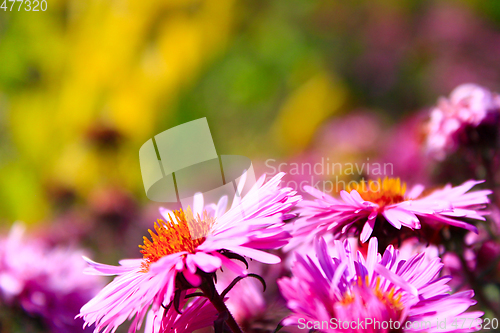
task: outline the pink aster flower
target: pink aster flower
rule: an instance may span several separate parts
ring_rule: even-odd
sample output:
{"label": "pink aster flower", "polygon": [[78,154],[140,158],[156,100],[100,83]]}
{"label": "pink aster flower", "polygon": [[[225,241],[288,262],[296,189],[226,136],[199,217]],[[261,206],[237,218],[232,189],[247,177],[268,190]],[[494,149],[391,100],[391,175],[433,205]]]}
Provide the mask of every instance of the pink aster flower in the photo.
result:
{"label": "pink aster flower", "polygon": [[[354,253],[346,240],[343,244],[337,240],[333,249],[333,257],[329,254],[326,244],[322,239],[316,240],[317,258],[297,256],[296,264],[292,270],[293,276],[283,278],[278,281],[281,291],[293,313],[284,321],[284,325],[298,325],[303,328],[312,328],[325,332],[427,332],[467,332],[478,331],[477,327],[481,322],[482,312],[465,312],[476,302],[472,299],[473,290],[451,294],[447,283],[451,277],[438,277],[442,267],[439,256],[426,263],[424,254],[417,254],[404,261],[396,250],[390,245],[381,256],[377,251],[378,243],[376,238],[372,238],[369,243],[369,249],[365,258],[360,252]],[[467,323],[461,328],[464,319]],[[444,320],[446,325],[441,325]]]}
{"label": "pink aster flower", "polygon": [[[239,275],[247,274],[244,269],[229,259],[235,256],[245,256],[264,263],[274,264],[280,262],[280,257],[261,250],[278,248],[286,244],[290,236],[284,229],[283,217],[286,212],[301,199],[289,188],[280,188],[279,183],[284,174],[279,174],[264,184],[264,175],[243,198],[235,197],[231,208],[226,211],[227,197],[222,197],[216,205],[204,206],[202,194],[195,195],[193,211],[189,208],[185,211],[179,210],[165,216],[166,222],[159,220],[155,227],[156,233],[150,231],[152,241],[145,237],[142,249],[143,259],[120,260],[120,266],[111,266],[97,263],[86,259],[90,266],[87,272],[93,274],[118,276],[95,297],[82,308],[80,314],[88,325],[95,324],[95,332],[108,332],[114,329],[128,319],[134,318],[131,328],[132,333],[139,328],[149,307],[156,313],[162,304],[170,304],[176,294],[183,289],[201,286],[203,276],[213,273],[223,265]],[[193,240],[192,233],[202,236]],[[244,177],[238,188],[243,188]]]}
{"label": "pink aster flower", "polygon": [[487,120],[488,116],[494,114],[498,114],[500,110],[500,97],[483,87],[473,84],[463,84],[454,89],[447,100],[445,97],[440,99],[437,106],[431,112],[430,121],[428,125],[427,147],[428,151],[438,159],[443,160],[447,153],[455,151],[459,144],[459,135],[467,126],[476,127]]}
{"label": "pink aster flower", "polygon": [[[22,308],[30,317],[39,319],[45,330],[52,332],[82,332],[83,320],[73,320],[82,305],[94,296],[104,284],[103,278],[86,276],[82,271],[85,267],[85,263],[81,259],[83,251],[66,248],[51,247],[37,238],[24,236],[24,225],[16,224],[12,227],[8,237],[0,239],[0,306]],[[2,322],[2,331],[10,331],[8,323]],[[23,317],[20,321],[24,324],[28,319]]]}
{"label": "pink aster flower", "polygon": [[[492,192],[488,190],[483,190],[467,192],[474,186],[482,181],[468,181],[457,187],[448,185],[441,189],[435,190],[429,194],[423,194],[424,187],[420,185],[415,186],[406,194],[406,184],[401,184],[400,180],[386,177],[383,181],[379,180],[358,184],[357,189],[340,191],[340,198],[335,198],[312,187],[305,188],[316,200],[304,200],[299,205],[300,218],[289,227],[292,231],[293,237],[287,249],[312,241],[316,235],[322,235],[328,232],[332,232],[336,238],[351,235],[359,236],[362,243],[367,241],[373,233],[385,239],[401,238],[401,233],[398,229],[404,227],[410,230],[421,229],[422,225],[433,230],[446,226],[453,226],[477,232],[477,228],[473,225],[463,221],[464,218],[475,220],[484,220],[485,212],[479,210],[489,203],[487,196]],[[415,236],[415,232],[409,234]]]}

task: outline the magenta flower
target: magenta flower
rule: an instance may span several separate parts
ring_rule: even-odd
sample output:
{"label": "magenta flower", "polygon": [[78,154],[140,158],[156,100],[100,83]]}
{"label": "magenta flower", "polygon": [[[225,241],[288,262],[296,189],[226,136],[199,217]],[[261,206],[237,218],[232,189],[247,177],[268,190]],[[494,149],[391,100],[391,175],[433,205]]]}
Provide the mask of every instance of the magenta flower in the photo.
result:
{"label": "magenta flower", "polygon": [[300,218],[290,228],[294,237],[286,248],[291,248],[313,240],[315,236],[332,232],[336,238],[351,235],[359,236],[362,243],[366,242],[374,232],[382,237],[398,237],[402,234],[398,231],[394,236],[394,231],[403,227],[413,230],[420,229],[423,223],[427,228],[438,229],[447,225],[478,232],[476,227],[463,221],[464,218],[476,220],[484,220],[485,212],[480,211],[489,201],[487,197],[492,192],[488,190],[481,190],[467,193],[470,189],[481,181],[468,181],[459,186],[455,187],[448,185],[429,194],[423,194],[424,187],[420,185],[415,186],[406,195],[406,186],[397,179],[390,179],[386,177],[383,181],[379,180],[359,184],[356,188],[349,191],[341,190],[339,200],[312,187],[307,187],[306,191],[316,198],[315,200],[304,200],[299,205]]}
{"label": "magenta flower", "polygon": [[440,99],[437,106],[432,110],[428,127],[427,144],[427,151],[441,161],[447,154],[456,150],[460,142],[460,134],[467,126],[476,127],[487,120],[491,115],[500,113],[500,97],[483,87],[473,84],[463,84],[454,89],[447,100],[445,97]]}
{"label": "magenta flower", "polygon": [[300,328],[316,329],[325,332],[466,332],[478,331],[477,327],[481,322],[482,312],[466,312],[469,307],[475,303],[472,290],[453,294],[447,284],[451,277],[438,277],[442,267],[439,256],[426,263],[424,254],[417,254],[403,261],[398,252],[390,245],[382,255],[377,252],[378,243],[376,238],[371,238],[367,256],[363,257],[360,252],[353,253],[348,242],[335,241],[333,258],[329,255],[327,245],[322,239],[316,240],[317,258],[297,256],[297,260],[292,270],[293,276],[281,278],[278,282],[281,291],[293,313],[284,321],[284,325],[296,325]]}
{"label": "magenta flower", "polygon": [[[280,188],[279,183],[284,174],[279,174],[265,184],[263,176],[242,199],[235,197],[231,208],[226,212],[227,197],[221,198],[216,206],[204,206],[202,194],[196,195],[192,213],[190,209],[168,213],[167,222],[160,220],[155,225],[155,233],[150,231],[152,241],[145,237],[142,249],[143,259],[122,260],[119,267],[100,264],[86,259],[90,266],[87,273],[103,275],[119,275],[94,298],[83,307],[80,314],[88,325],[95,324],[95,332],[107,332],[114,329],[128,319],[135,317],[130,331],[135,332],[140,326],[149,307],[156,313],[162,304],[166,307],[173,299],[175,294],[183,289],[197,287],[202,283],[202,277],[214,272],[223,265],[239,275],[246,275],[246,270],[229,259],[235,256],[245,256],[264,263],[274,264],[280,262],[280,257],[261,250],[278,248],[286,244],[290,236],[284,229],[283,217],[286,212],[301,199],[289,188]],[[193,232],[201,237],[193,239]]]}
{"label": "magenta flower", "polygon": [[[85,265],[81,259],[82,251],[65,248],[53,248],[36,238],[24,237],[24,227],[16,223],[12,228],[8,237],[0,239],[0,305],[11,307],[20,307],[31,317],[40,319],[47,331],[64,333],[69,332],[82,332],[83,320],[73,320],[82,305],[94,296],[104,284],[103,278],[95,276],[86,276],[83,272]],[[9,331],[8,323],[3,322],[1,331]],[[23,318],[23,323],[27,319]]]}

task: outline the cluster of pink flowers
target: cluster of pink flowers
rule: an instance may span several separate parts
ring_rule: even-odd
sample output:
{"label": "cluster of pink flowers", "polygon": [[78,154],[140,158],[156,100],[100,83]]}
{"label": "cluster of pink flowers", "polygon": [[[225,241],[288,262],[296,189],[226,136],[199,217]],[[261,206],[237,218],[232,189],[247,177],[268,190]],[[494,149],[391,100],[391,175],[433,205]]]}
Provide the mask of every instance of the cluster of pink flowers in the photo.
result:
{"label": "cluster of pink flowers", "polygon": [[[81,252],[64,253],[56,249],[48,250],[35,242],[22,242],[18,228],[14,228],[10,236],[0,242],[0,294],[4,304],[20,307],[29,314],[41,318],[54,331],[67,332],[76,324],[95,333],[115,332],[128,320],[130,333],[188,333],[213,327],[216,332],[275,332],[283,327],[293,332],[305,329],[327,332],[472,332],[480,330],[486,320],[483,310],[497,311],[482,290],[481,281],[498,281],[484,257],[500,255],[499,231],[500,222],[495,183],[491,179],[473,180],[464,177],[455,185],[413,186],[407,190],[405,181],[388,177],[350,183],[337,193],[325,193],[311,186],[304,188],[304,199],[296,190],[282,185],[284,172],[267,179],[264,174],[245,195],[224,196],[211,203],[200,192],[194,196],[192,206],[172,211],[160,207],[159,218],[140,247],[141,258],[120,260],[118,266],[99,263],[88,258],[80,259]],[[442,159],[468,142],[463,137],[471,127],[478,132],[500,111],[499,97],[484,88],[471,84],[458,87],[431,112],[426,139],[421,146]],[[100,289],[101,276],[114,276],[113,280]],[[247,178],[243,174],[237,187],[237,193],[242,193]],[[74,306],[81,307],[78,314],[73,311]],[[85,264],[85,278],[80,274]],[[495,259],[493,271],[500,261]]]}
{"label": "cluster of pink flowers", "polygon": [[[396,322],[406,332],[440,331],[439,320],[451,322],[460,318],[470,320],[465,328],[455,329],[449,324],[442,332],[467,332],[479,330],[482,311],[467,311],[474,303],[472,290],[451,294],[450,277],[440,275],[443,265],[439,256],[426,254],[414,237],[425,226],[436,232],[446,228],[478,231],[474,225],[465,221],[484,220],[484,208],[488,201],[489,190],[470,191],[481,182],[469,181],[457,187],[446,186],[425,194],[423,186],[416,186],[406,195],[404,185],[398,180],[385,178],[377,192],[361,188],[342,190],[339,199],[308,187],[315,200],[304,200],[290,188],[281,188],[280,181],[284,174],[278,174],[266,183],[263,176],[242,200],[235,196],[231,208],[227,208],[228,197],[221,198],[217,204],[206,204],[202,194],[195,195],[193,210],[175,211],[160,210],[165,222],[160,220],[151,234],[152,240],[145,238],[142,259],[123,260],[118,267],[99,264],[87,259],[89,266],[88,273],[118,276],[81,310],[80,315],[88,325],[95,325],[95,332],[112,332],[127,319],[132,319],[131,332],[139,330],[146,316],[146,332],[188,332],[213,325],[217,333],[229,329],[234,332],[249,331],[265,328],[266,313],[281,314],[282,324],[301,329],[300,324],[338,320],[351,322],[372,320],[382,322]],[[405,247],[402,253],[391,244],[380,254],[377,239],[399,232],[414,245]],[[390,332],[384,328],[346,329],[339,325],[320,329],[329,332]],[[280,291],[281,297],[271,299],[260,289],[277,279],[274,290]],[[190,220],[206,228],[202,237],[190,239]],[[284,247],[283,257],[291,258],[280,265],[281,257],[263,250]],[[266,264],[279,264],[274,275],[261,267]],[[357,252],[351,247],[352,236],[358,238],[359,248]],[[431,323],[429,328],[415,328],[418,321]],[[261,266],[249,265],[245,258],[255,259]],[[369,240],[366,256],[362,245]],[[288,269],[292,277],[283,277]]]}

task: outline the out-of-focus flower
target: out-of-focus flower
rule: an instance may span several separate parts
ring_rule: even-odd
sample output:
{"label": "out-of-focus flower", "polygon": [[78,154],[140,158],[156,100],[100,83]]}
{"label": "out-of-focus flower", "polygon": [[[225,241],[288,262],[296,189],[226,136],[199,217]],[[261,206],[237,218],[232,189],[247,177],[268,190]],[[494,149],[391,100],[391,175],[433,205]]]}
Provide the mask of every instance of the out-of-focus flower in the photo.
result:
{"label": "out-of-focus flower", "polygon": [[[450,286],[456,290],[459,290],[465,288],[471,288],[468,280],[470,277],[467,271],[471,272],[480,273],[476,270],[477,266],[476,259],[476,253],[481,246],[490,238],[488,232],[485,228],[485,225],[479,225],[477,233],[475,232],[468,232],[460,243],[460,248],[454,248],[442,254],[442,261],[444,265],[443,269],[443,273],[454,277],[450,282]],[[473,289],[477,291],[475,287]],[[488,257],[491,259],[492,256]]]}
{"label": "out-of-focus flower", "polygon": [[214,321],[218,318],[218,312],[208,299],[202,297],[198,297],[194,299],[188,299],[184,297],[196,291],[196,289],[189,289],[191,290],[182,291],[180,297],[179,309],[182,309],[182,313],[178,313],[174,306],[168,306],[162,311],[156,313],[151,310],[147,314],[144,333],[190,333],[199,329],[214,325]]}
{"label": "out-of-focus flower", "polygon": [[[76,250],[49,247],[38,239],[23,238],[24,228],[21,224],[15,224],[11,230],[9,236],[0,240],[0,296],[3,304],[10,307],[20,307],[31,316],[41,319],[44,326],[52,332],[82,332],[83,321],[73,319],[78,313],[81,306],[97,293],[104,283],[101,277],[84,275],[83,272],[85,265],[81,258],[83,252]],[[6,323],[2,323],[2,329],[9,330]]]}
{"label": "out-of-focus flower", "polygon": [[463,84],[454,89],[451,93],[449,98],[440,98],[437,105],[431,112],[428,128],[428,133],[426,145],[430,154],[441,160],[445,158],[447,154],[456,150],[460,143],[466,142],[469,138],[463,138],[465,130],[469,127],[478,127],[482,122],[493,121],[498,122],[500,107],[500,97],[483,87],[473,84]]}
{"label": "out-of-focus flower", "polygon": [[[384,180],[373,181],[357,184],[356,189],[340,192],[340,200],[311,187],[305,188],[316,200],[305,200],[298,204],[301,217],[289,227],[294,237],[286,247],[290,248],[302,243],[312,241],[315,236],[332,232],[336,238],[351,235],[359,236],[362,243],[366,242],[372,234],[390,240],[403,238],[399,230],[403,226],[412,230],[421,228],[421,222],[432,229],[439,229],[447,225],[474,231],[478,230],[475,226],[463,221],[464,218],[479,220],[484,220],[485,212],[480,210],[489,202],[488,196],[491,190],[481,190],[467,193],[472,187],[482,182],[470,180],[457,187],[448,185],[429,194],[423,194],[424,189],[423,185],[416,185],[406,195],[406,185],[399,180],[386,177]],[[415,232],[409,235],[416,236]]]}
{"label": "out-of-focus flower", "polygon": [[[339,240],[335,242],[333,258],[329,255],[326,243],[321,239],[316,242],[317,260],[297,255],[297,261],[293,270],[293,276],[280,279],[278,283],[287,303],[293,314],[283,322],[287,325],[305,325],[309,322],[310,327],[319,322],[319,326],[313,328],[326,332],[389,332],[393,331],[412,332],[427,332],[431,331],[450,332],[467,332],[476,331],[483,312],[466,312],[469,307],[475,303],[472,290],[453,294],[449,293],[450,289],[447,284],[451,277],[438,277],[442,267],[439,257],[424,263],[425,254],[416,254],[406,261],[401,259],[398,251],[390,245],[381,256],[378,252],[378,243],[376,238],[372,238],[369,243],[368,255],[364,258],[360,253],[353,252],[346,240],[343,245]],[[449,325],[438,327],[440,319],[450,323],[459,318],[467,318],[469,324],[462,329]],[[381,328],[383,323],[392,323],[392,327]],[[330,325],[321,325],[325,321]],[[420,325],[424,321],[426,326]]]}
{"label": "out-of-focus flower", "polygon": [[425,141],[425,121],[428,116],[427,111],[425,114],[421,113],[407,118],[396,124],[392,129],[387,132],[378,148],[380,151],[380,156],[378,162],[382,164],[390,163],[391,168],[388,168],[385,176],[394,177],[398,177],[405,180],[409,183],[417,183],[426,185],[430,183],[431,167],[432,160],[427,158],[423,145]]}
{"label": "out-of-focus flower", "polygon": [[476,252],[476,268],[478,272],[483,272],[485,275],[485,280],[487,280],[495,282],[500,280],[500,242],[497,240],[492,240],[490,239],[482,244]]}
{"label": "out-of-focus flower", "polygon": [[[500,274],[500,244],[495,236],[490,234],[484,227],[478,230],[478,234],[470,232],[465,236],[463,246],[455,251],[446,252],[443,256],[444,272],[454,277],[450,284],[454,288],[462,289],[466,287],[471,287],[475,290],[484,286],[477,283],[485,283],[498,281]],[[475,284],[471,286],[471,282]]]}
{"label": "out-of-focus flower", "polygon": [[157,312],[163,303],[170,304],[175,294],[187,288],[198,287],[202,282],[202,274],[213,273],[223,265],[239,275],[247,274],[244,269],[229,259],[234,255],[246,256],[265,263],[274,264],[280,262],[280,257],[260,250],[278,248],[286,244],[290,236],[284,229],[283,215],[301,199],[289,188],[280,188],[279,183],[284,174],[279,174],[265,184],[263,175],[243,198],[236,196],[230,209],[226,213],[227,197],[222,197],[217,205],[205,207],[202,193],[195,195],[193,209],[181,210],[169,213],[167,223],[160,219],[155,226],[156,234],[150,230],[152,241],[144,237],[143,259],[122,260],[119,267],[101,264],[86,259],[90,266],[87,272],[102,275],[119,275],[81,310],[80,316],[84,318],[86,324],[96,324],[95,332],[111,330],[135,315],[130,331],[138,330],[149,307],[153,305],[153,311]]}

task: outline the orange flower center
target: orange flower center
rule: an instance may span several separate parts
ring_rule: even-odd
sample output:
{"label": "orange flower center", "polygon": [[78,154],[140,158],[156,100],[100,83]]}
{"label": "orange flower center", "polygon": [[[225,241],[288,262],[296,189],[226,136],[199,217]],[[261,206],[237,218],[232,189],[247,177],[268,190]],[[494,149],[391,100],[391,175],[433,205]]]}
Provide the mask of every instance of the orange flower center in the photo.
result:
{"label": "orange flower center", "polygon": [[[361,278],[359,276],[357,283],[360,288],[367,287],[371,289],[376,297],[389,309],[399,314],[404,308],[404,307],[401,301],[402,295],[400,292],[395,293],[395,288],[393,287],[388,291],[382,291],[380,288],[380,277],[377,277],[375,287],[371,288],[367,275],[365,278],[364,285]],[[354,302],[356,296],[351,293],[346,293],[343,298],[340,302],[343,306],[347,306]]]}
{"label": "orange flower center", "polygon": [[379,300],[385,304],[388,307],[398,312],[402,311],[404,307],[402,303],[401,302],[402,293],[398,292],[399,293],[395,294],[395,289],[393,286],[389,291],[384,292],[380,290],[380,277],[377,277],[376,284],[375,288],[374,289],[375,294]]}
{"label": "orange flower center", "polygon": [[197,247],[205,241],[205,236],[209,233],[214,222],[214,218],[208,217],[206,210],[201,217],[199,215],[194,217],[189,207],[185,212],[181,209],[173,212],[173,216],[169,214],[169,221],[165,222],[159,218],[154,226],[155,232],[148,230],[152,239],[151,241],[144,235],[144,245],[138,245],[143,250],[139,251],[143,254],[142,271],[147,273],[150,265],[165,256],[176,253],[181,252],[195,253]]}
{"label": "orange flower center", "polygon": [[349,185],[346,190],[349,192],[355,189],[365,201],[369,201],[377,204],[382,207],[383,206],[398,203],[404,201],[404,196],[406,189],[406,184],[401,182],[399,178],[390,178],[386,177],[383,181],[379,178],[375,181],[371,180],[357,183],[353,186]]}

